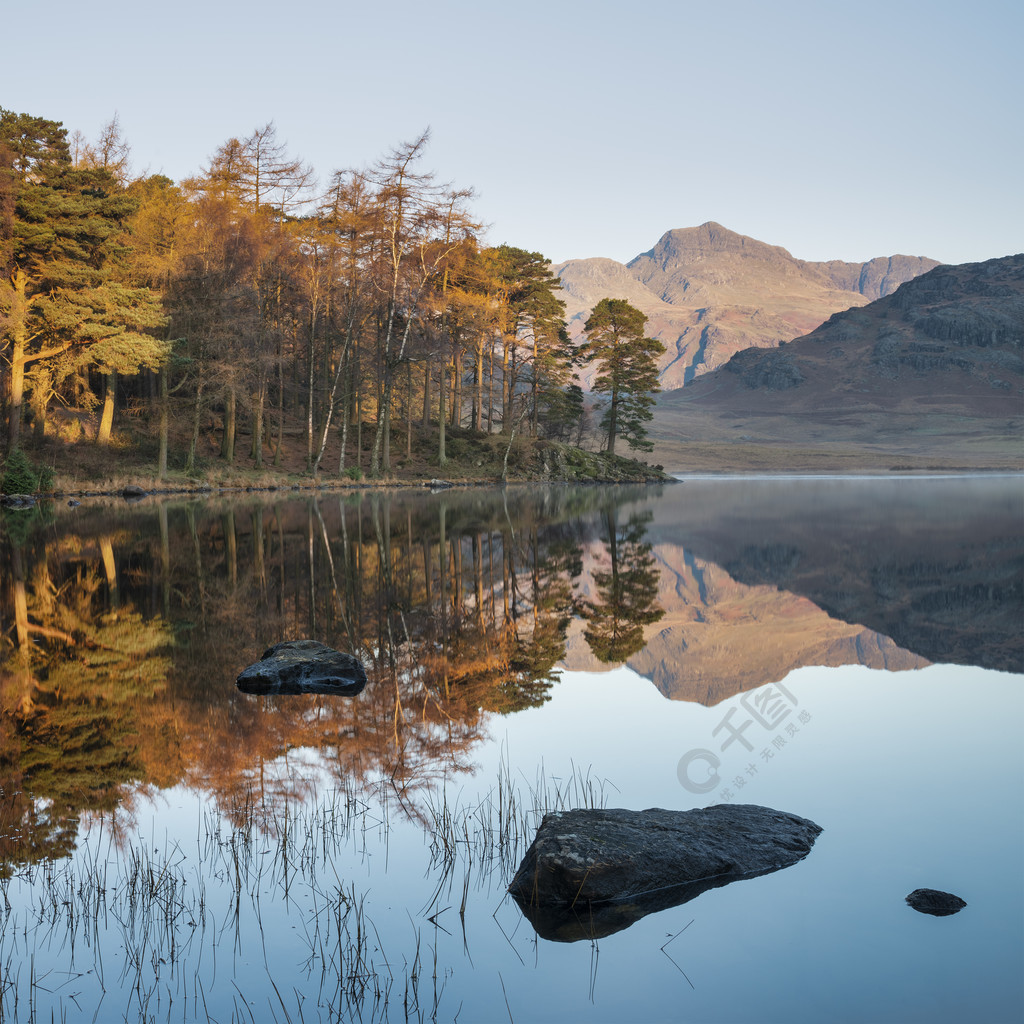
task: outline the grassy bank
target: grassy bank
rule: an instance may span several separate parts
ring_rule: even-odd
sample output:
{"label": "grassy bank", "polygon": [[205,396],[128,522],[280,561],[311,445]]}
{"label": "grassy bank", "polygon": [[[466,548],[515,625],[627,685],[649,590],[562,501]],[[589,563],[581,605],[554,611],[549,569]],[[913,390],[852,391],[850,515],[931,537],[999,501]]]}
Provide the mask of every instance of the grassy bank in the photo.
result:
{"label": "grassy bank", "polygon": [[156,453],[148,439],[121,435],[104,447],[85,439],[72,443],[48,440],[26,450],[29,458],[52,483],[33,489],[62,495],[93,493],[119,493],[131,485],[149,492],[178,492],[217,489],[253,490],[334,488],[380,486],[420,486],[439,480],[461,485],[498,483],[504,475],[509,482],[645,482],[666,479],[660,467],[631,459],[531,437],[517,437],[510,445],[508,437],[456,429],[450,431],[444,463],[438,458],[435,446],[414,434],[411,445],[406,439],[392,448],[391,471],[374,478],[369,473],[371,452],[365,447],[358,460],[352,450],[343,473],[338,473],[338,453],[322,460],[318,473],[307,472],[307,456],[302,438],[286,437],[278,452],[266,454],[261,467],[247,454],[228,463],[209,442],[190,473],[173,464],[163,478],[157,474]]}

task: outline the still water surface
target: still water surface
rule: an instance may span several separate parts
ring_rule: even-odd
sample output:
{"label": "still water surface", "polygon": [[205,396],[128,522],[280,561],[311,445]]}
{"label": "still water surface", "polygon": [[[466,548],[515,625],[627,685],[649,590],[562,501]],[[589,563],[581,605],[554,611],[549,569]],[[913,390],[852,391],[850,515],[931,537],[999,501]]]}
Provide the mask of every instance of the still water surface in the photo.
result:
{"label": "still water surface", "polygon": [[[1024,709],[1024,483],[1018,477],[920,480],[691,480],[665,488],[560,488],[100,504],[2,520],[0,705],[0,1019],[613,1021],[1018,1021],[1024,1014],[1020,965],[1024,947],[1024,753],[1018,737]],[[614,933],[567,943],[539,936],[504,891],[544,809],[589,804],[683,809],[730,801],[763,804],[811,818],[825,829],[809,856],[795,867],[710,891]],[[233,678],[273,641],[310,636],[362,657],[371,681],[357,698],[256,698],[237,693]],[[957,892],[969,907],[947,919],[914,913],[902,898],[919,886]],[[783,695],[785,721],[758,719],[763,694]]]}

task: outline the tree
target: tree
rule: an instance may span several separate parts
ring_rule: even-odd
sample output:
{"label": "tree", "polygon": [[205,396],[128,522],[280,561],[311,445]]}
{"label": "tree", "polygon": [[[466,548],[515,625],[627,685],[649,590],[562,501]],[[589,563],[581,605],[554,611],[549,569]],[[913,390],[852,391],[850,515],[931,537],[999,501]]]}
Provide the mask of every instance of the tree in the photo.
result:
{"label": "tree", "polygon": [[73,167],[64,128],[57,122],[0,109],[0,205],[6,208],[1,229],[4,281],[0,293],[0,309],[4,313],[3,350],[10,369],[8,443],[13,449],[20,437],[24,390],[29,384],[37,431],[41,433],[50,396],[62,382],[87,365],[96,364],[107,374],[144,365],[156,368],[165,357],[165,346],[144,332],[164,322],[158,300],[148,289],[127,285],[125,225],[137,205],[106,167]]}
{"label": "tree", "polygon": [[594,383],[594,392],[609,395],[609,403],[600,424],[607,436],[606,451],[613,455],[617,437],[622,436],[633,450],[651,451],[653,444],[647,440],[646,423],[652,419],[653,395],[659,391],[657,357],[665,352],[664,346],[655,339],[643,336],[648,317],[624,300],[604,298],[594,308],[584,327],[587,341],[580,351],[581,360],[599,360],[601,367]]}
{"label": "tree", "polygon": [[428,283],[444,274],[450,256],[476,229],[464,206],[473,193],[437,183],[432,172],[420,173],[414,169],[429,140],[429,130],[414,141],[397,146],[367,177],[376,188],[377,230],[380,240],[375,253],[373,277],[378,293],[379,358],[381,375],[376,430],[371,461],[371,475],[390,472],[390,425],[391,401],[398,367],[403,362],[414,323],[423,315]]}
{"label": "tree", "polygon": [[565,304],[555,293],[561,286],[557,277],[551,272],[548,260],[541,254],[503,244],[492,251],[494,272],[499,284],[497,298],[503,349],[502,361],[503,381],[503,433],[509,433],[517,420],[514,409],[517,390],[525,371],[529,370],[531,429],[536,435],[539,413],[544,402],[544,393],[568,385],[571,353],[564,321]]}

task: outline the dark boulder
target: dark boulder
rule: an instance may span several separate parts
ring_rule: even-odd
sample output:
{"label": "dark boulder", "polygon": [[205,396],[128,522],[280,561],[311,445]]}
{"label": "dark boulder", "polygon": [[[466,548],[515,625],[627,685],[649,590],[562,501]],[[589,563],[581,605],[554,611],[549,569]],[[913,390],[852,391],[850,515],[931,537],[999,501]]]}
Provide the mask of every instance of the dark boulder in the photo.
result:
{"label": "dark boulder", "polygon": [[128,501],[136,501],[140,500],[148,495],[148,491],[137,485],[126,485],[120,492],[123,498]]}
{"label": "dark boulder", "polygon": [[581,809],[547,814],[508,889],[541,936],[564,941],[600,937],[625,927],[649,913],[691,900],[709,889],[790,866],[807,856],[821,830],[817,824],[798,816],[755,805],[728,804],[682,812],[667,810]]}
{"label": "dark boulder", "polygon": [[310,693],[349,696],[357,694],[366,686],[367,677],[361,662],[352,655],[335,650],[317,641],[299,640],[278,643],[266,650],[259,661],[249,666],[237,677],[236,684],[241,691],[250,694],[297,694]]}
{"label": "dark boulder", "polygon": [[964,900],[953,894],[937,890],[925,888],[919,888],[910,893],[905,899],[908,905],[919,912],[936,916],[947,916],[957,913],[968,905]]}

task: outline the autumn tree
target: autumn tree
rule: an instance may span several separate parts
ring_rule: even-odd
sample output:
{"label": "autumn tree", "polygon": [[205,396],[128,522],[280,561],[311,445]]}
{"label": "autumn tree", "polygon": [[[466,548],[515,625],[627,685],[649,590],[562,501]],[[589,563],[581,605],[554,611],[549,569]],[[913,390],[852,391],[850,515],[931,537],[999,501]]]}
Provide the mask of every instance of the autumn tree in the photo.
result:
{"label": "autumn tree", "polygon": [[[138,205],[129,223],[132,246],[130,269],[132,283],[149,288],[162,299],[169,320],[163,335],[171,351],[158,369],[157,393],[155,397],[159,439],[157,475],[164,479],[168,471],[170,417],[171,369],[178,337],[173,304],[174,284],[181,270],[187,237],[193,224],[189,217],[191,210],[182,190],[164,175],[155,175],[131,182],[128,189]],[[180,388],[183,382],[179,381],[175,386]]]}
{"label": "autumn tree", "polygon": [[367,268],[372,258],[376,241],[374,230],[376,216],[372,188],[363,171],[347,170],[334,172],[329,190],[317,210],[317,246],[323,250],[309,255],[326,262],[333,268],[331,285],[333,296],[328,312],[331,346],[325,361],[328,383],[318,448],[310,471],[318,472],[336,410],[340,412],[340,449],[338,474],[344,474],[348,431],[353,411],[358,411],[361,386],[358,346],[371,309]]}
{"label": "autumn tree", "polygon": [[443,274],[449,256],[476,228],[464,206],[471,193],[438,183],[432,173],[415,170],[429,139],[429,132],[424,132],[418,139],[398,146],[367,175],[375,188],[379,239],[372,274],[378,305],[378,355],[380,371],[377,423],[371,462],[371,475],[390,472],[390,425],[392,397],[399,367],[405,358],[413,327],[423,314],[428,283]]}
{"label": "autumn tree", "polygon": [[616,440],[621,435],[632,450],[650,451],[654,445],[647,439],[646,425],[653,417],[654,394],[659,391],[657,357],[665,352],[664,346],[655,339],[644,336],[647,316],[624,300],[604,298],[594,308],[584,327],[586,342],[580,351],[580,358],[585,361],[596,360],[600,366],[593,387],[594,392],[608,396],[608,404],[601,421],[601,428],[606,434],[606,452],[614,454]]}
{"label": "autumn tree", "polygon": [[[228,236],[217,242],[197,223],[200,232],[224,254],[231,248],[236,256],[220,268],[231,277],[232,302],[243,314],[234,327],[221,332],[214,355],[215,381],[225,411],[220,455],[230,462],[234,460],[239,402],[247,398],[253,421],[252,453],[257,468],[262,464],[262,443],[270,372],[276,360],[278,381],[279,447],[284,395],[284,333],[281,329],[281,301],[299,252],[299,232],[289,230],[290,216],[307,202],[314,182],[311,168],[289,155],[272,122],[256,129],[245,139],[232,138],[219,147],[201,175],[184,183],[187,193]],[[318,318],[307,309],[303,324],[308,368],[312,364]]]}

